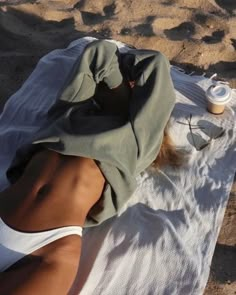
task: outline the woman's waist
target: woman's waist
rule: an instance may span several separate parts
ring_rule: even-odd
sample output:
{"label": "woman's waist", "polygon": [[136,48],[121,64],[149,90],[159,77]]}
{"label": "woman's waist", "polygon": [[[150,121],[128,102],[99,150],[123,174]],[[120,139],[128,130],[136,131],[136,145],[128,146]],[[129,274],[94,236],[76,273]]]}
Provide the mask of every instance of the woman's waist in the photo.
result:
{"label": "woman's waist", "polygon": [[81,181],[76,181],[76,186],[74,183],[73,177],[69,177],[59,183],[49,182],[41,182],[41,186],[30,188],[26,194],[21,194],[20,189],[13,194],[8,196],[5,200],[8,204],[0,210],[0,215],[6,222],[19,230],[28,231],[38,231],[45,230],[56,227],[72,225],[80,225],[82,226],[90,209],[96,202],[100,198],[102,189],[100,192],[96,191],[91,187],[89,187]]}
{"label": "woman's waist", "polygon": [[101,195],[105,181],[103,176],[95,162],[93,160],[79,157],[65,156],[47,150],[35,155],[25,169],[25,171],[21,178],[12,186],[3,193],[0,199],[1,203],[5,203],[6,211],[16,214],[18,211],[22,216],[28,211],[38,211],[43,212],[52,209],[57,209],[58,213],[61,209],[65,210],[73,208],[77,208],[89,206],[97,200]]}

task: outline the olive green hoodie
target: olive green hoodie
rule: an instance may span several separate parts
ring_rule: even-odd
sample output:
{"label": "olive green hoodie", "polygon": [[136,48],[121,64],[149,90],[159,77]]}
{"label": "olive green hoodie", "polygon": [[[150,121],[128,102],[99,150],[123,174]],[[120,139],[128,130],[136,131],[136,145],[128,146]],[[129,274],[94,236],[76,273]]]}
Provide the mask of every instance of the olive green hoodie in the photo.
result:
{"label": "olive green hoodie", "polygon": [[[35,151],[42,147],[56,151],[62,154],[80,156],[94,159],[98,165],[106,179],[106,184],[100,202],[104,208],[99,211],[91,211],[90,217],[86,221],[85,226],[94,226],[115,215],[136,189],[136,176],[153,162],[159,151],[163,136],[163,132],[175,103],[175,97],[174,88],[171,80],[169,63],[165,56],[159,52],[150,50],[141,50],[131,49],[127,54],[120,54],[116,45],[108,41],[100,40],[89,44],[84,51],[82,57],[78,59],[63,91],[57,102],[48,112],[48,118],[51,123],[49,128],[42,129],[36,134],[32,143],[23,147],[17,152],[14,161],[6,174],[12,183],[17,179],[22,172],[26,163]],[[120,96],[120,105],[126,103],[127,113],[111,112],[105,112],[106,104],[101,98],[94,96],[100,82],[104,83],[111,89],[120,85],[123,82],[132,81],[134,87],[126,98]],[[111,96],[111,102],[117,105],[119,110],[119,103],[116,98]]]}

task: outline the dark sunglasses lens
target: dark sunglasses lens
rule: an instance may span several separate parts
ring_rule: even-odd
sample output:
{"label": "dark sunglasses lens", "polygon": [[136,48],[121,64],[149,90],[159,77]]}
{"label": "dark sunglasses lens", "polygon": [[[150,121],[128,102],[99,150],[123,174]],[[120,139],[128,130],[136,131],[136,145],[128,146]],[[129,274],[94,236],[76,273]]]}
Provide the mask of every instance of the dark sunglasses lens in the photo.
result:
{"label": "dark sunglasses lens", "polygon": [[200,151],[202,150],[209,145],[210,142],[208,142],[200,146],[197,150]]}
{"label": "dark sunglasses lens", "polygon": [[220,134],[213,138],[216,139],[217,139],[223,136],[224,136],[225,132],[225,130],[223,128],[222,131],[219,133]]}

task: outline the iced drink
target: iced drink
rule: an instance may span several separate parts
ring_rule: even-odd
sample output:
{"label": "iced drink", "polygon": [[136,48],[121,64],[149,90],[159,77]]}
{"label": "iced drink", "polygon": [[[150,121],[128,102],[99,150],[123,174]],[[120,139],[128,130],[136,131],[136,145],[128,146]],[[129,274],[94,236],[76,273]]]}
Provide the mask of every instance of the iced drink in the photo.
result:
{"label": "iced drink", "polygon": [[208,111],[214,114],[222,114],[224,111],[226,105],[231,99],[231,88],[228,86],[223,84],[220,84],[216,85],[212,85],[207,89],[206,94],[207,99],[208,103],[207,107]]}

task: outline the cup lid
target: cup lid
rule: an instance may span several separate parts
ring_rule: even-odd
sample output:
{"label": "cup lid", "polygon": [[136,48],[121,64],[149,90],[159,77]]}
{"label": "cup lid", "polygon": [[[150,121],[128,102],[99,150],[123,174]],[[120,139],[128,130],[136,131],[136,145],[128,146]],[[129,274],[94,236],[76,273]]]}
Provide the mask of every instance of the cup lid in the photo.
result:
{"label": "cup lid", "polygon": [[231,98],[231,88],[228,86],[224,84],[212,85],[207,89],[206,94],[210,102],[218,104],[224,104],[228,102]]}

